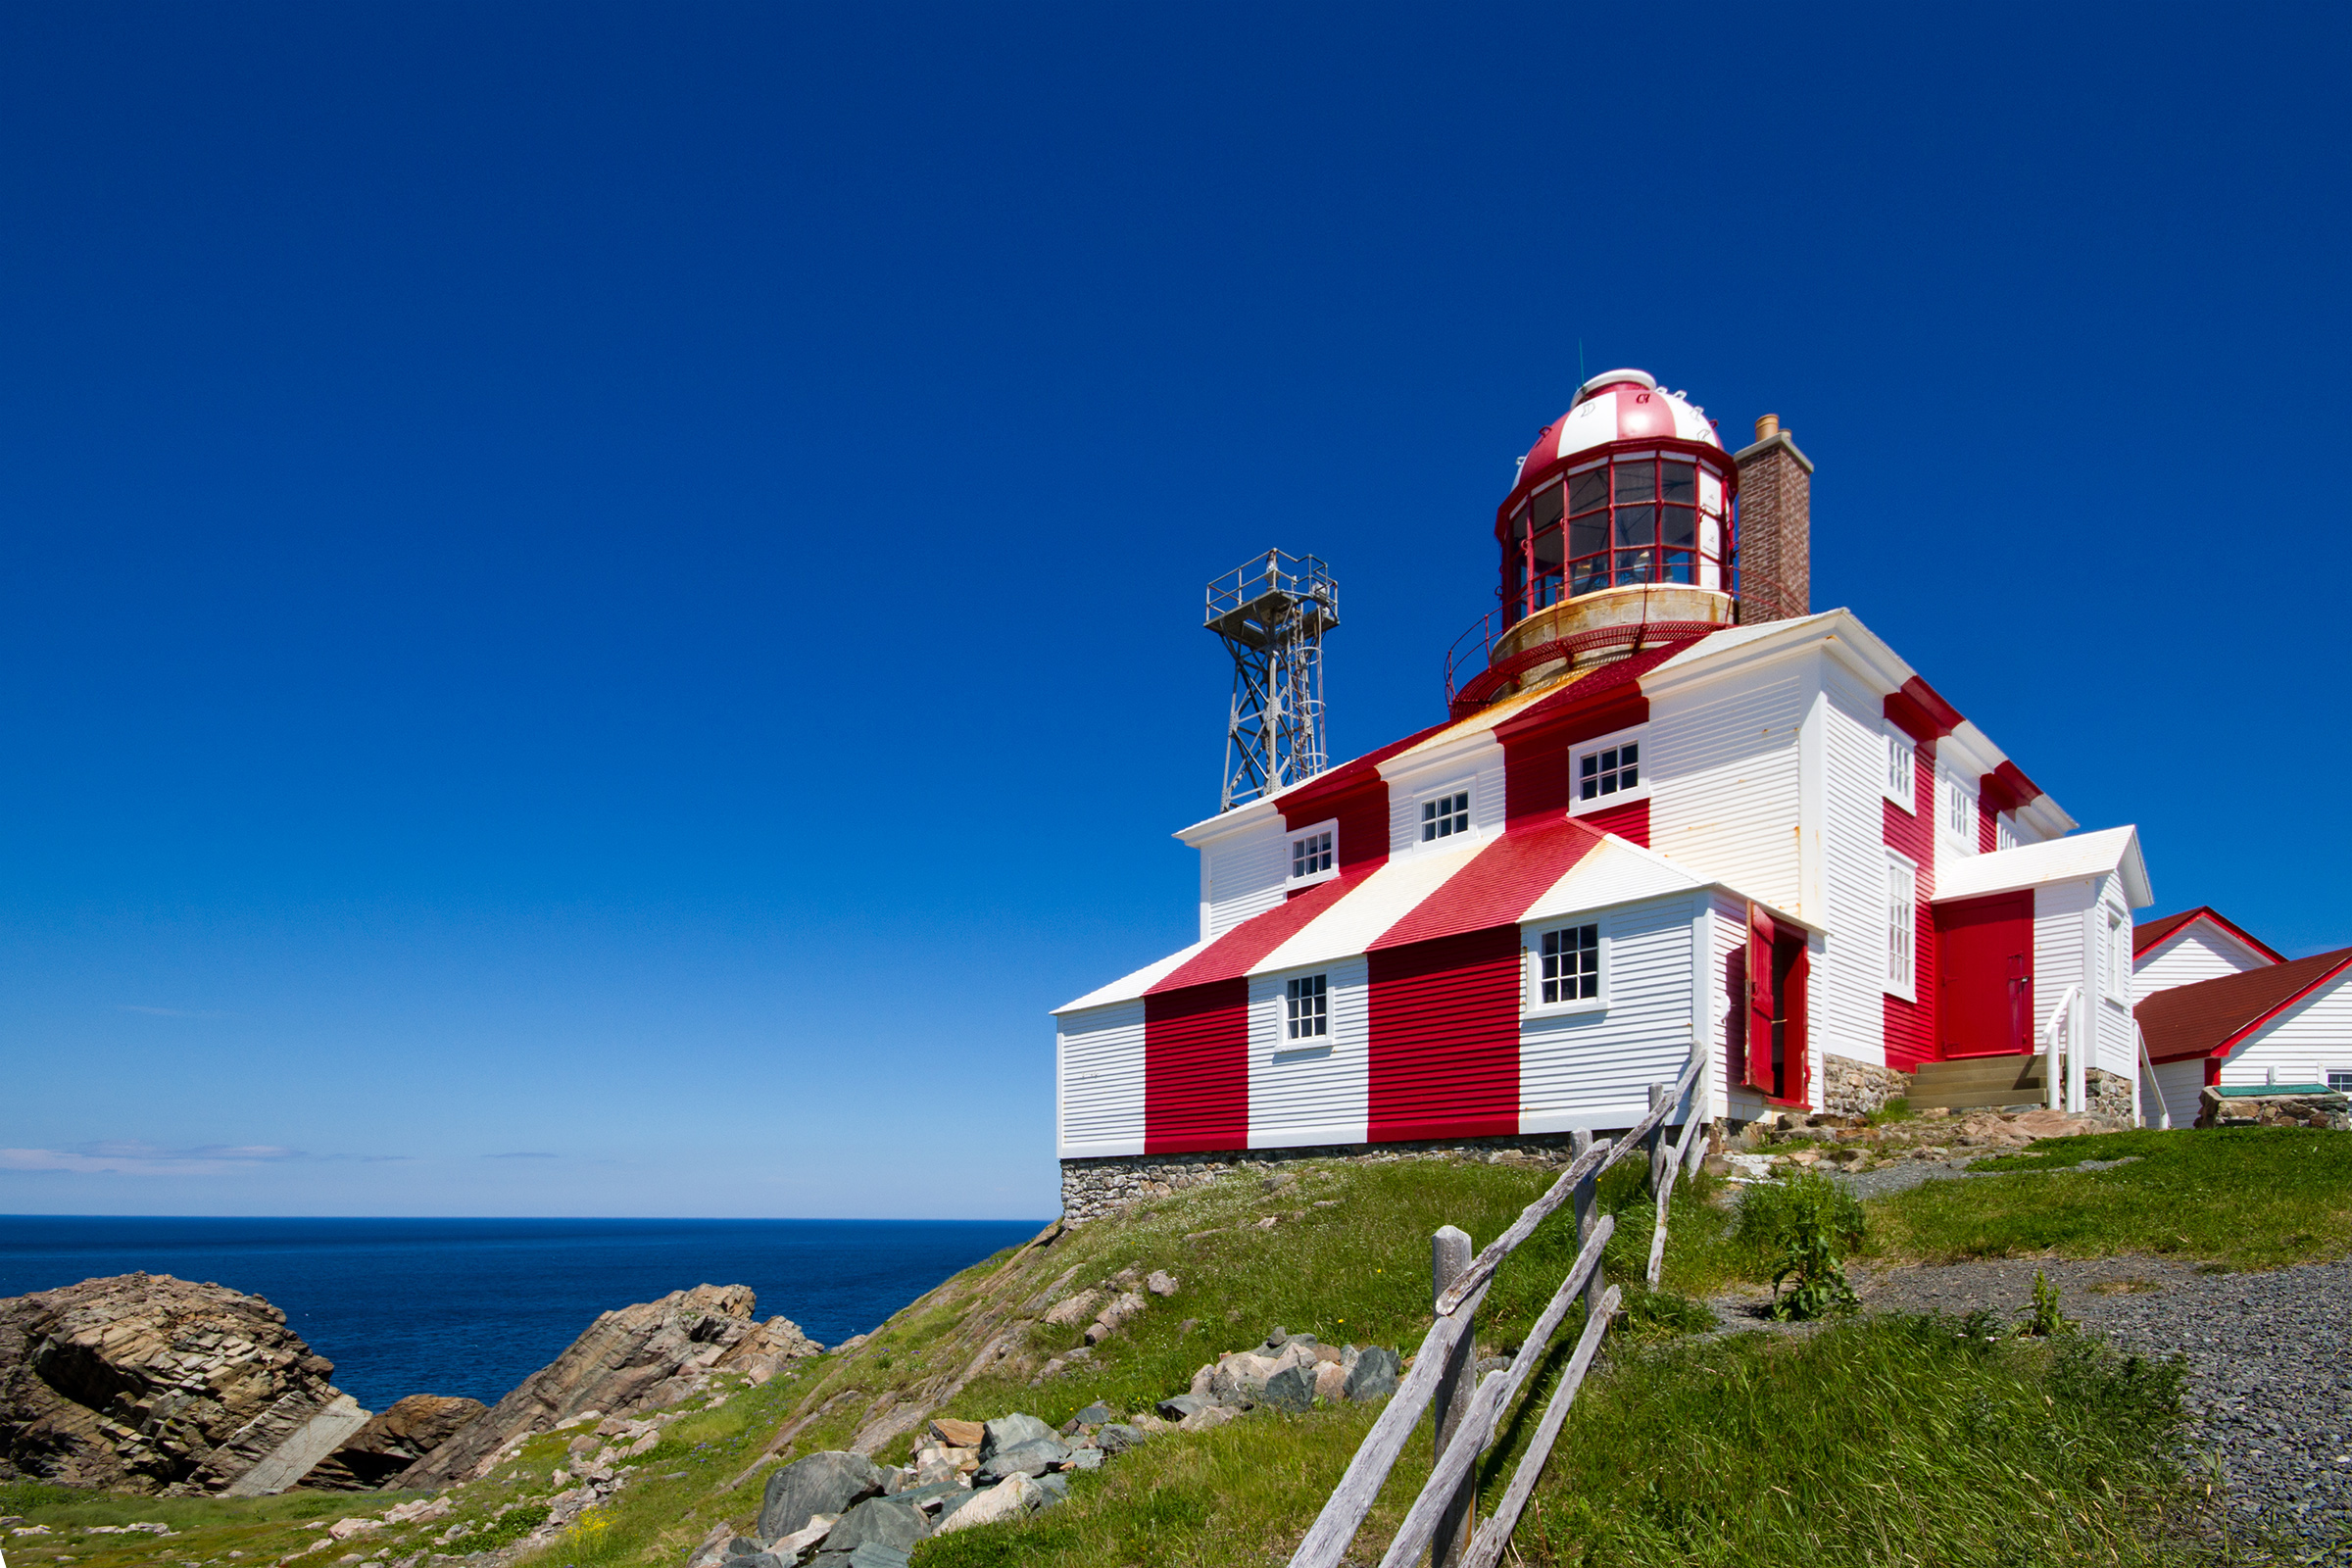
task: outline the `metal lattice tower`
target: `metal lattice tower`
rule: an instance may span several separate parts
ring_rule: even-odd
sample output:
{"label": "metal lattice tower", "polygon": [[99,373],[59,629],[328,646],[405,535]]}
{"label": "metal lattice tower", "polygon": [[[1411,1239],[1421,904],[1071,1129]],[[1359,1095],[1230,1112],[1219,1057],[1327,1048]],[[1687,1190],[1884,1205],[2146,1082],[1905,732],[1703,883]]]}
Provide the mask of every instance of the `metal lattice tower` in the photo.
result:
{"label": "metal lattice tower", "polygon": [[1205,626],[1218,635],[1234,661],[1235,671],[1226,747],[1220,810],[1310,778],[1328,765],[1320,652],[1321,637],[1339,624],[1336,585],[1324,563],[1312,556],[1295,557],[1272,550],[1208,583]]}

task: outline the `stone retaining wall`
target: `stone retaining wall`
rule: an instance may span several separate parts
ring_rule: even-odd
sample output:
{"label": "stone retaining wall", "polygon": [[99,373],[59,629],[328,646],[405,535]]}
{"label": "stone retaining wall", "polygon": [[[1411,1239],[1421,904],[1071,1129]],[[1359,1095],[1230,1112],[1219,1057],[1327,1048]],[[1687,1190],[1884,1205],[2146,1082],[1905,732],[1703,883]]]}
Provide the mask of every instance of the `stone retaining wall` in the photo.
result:
{"label": "stone retaining wall", "polygon": [[1114,1212],[1136,1201],[1204,1185],[1228,1173],[1266,1176],[1288,1163],[1310,1159],[1342,1159],[1353,1163],[1375,1163],[1415,1158],[1445,1158],[1486,1162],[1558,1166],[1570,1159],[1569,1133],[1394,1143],[1066,1159],[1061,1162],[1064,1223],[1074,1224]]}
{"label": "stone retaining wall", "polygon": [[1889,1100],[1909,1095],[1912,1079],[1901,1072],[1825,1052],[1821,1110],[1826,1113],[1848,1116],[1865,1116],[1882,1109]]}

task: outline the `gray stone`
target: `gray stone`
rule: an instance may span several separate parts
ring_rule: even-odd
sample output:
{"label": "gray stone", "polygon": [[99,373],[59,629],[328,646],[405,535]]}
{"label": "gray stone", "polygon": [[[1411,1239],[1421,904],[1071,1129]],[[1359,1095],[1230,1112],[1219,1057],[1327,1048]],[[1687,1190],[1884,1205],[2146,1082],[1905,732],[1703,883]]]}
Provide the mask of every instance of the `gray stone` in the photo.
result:
{"label": "gray stone", "polygon": [[794,1558],[768,1551],[761,1551],[746,1556],[731,1557],[725,1560],[735,1568],[793,1568]]}
{"label": "gray stone", "polygon": [[933,1513],[949,1498],[968,1494],[968,1489],[956,1480],[950,1479],[927,1484],[897,1494],[895,1500],[916,1506]]}
{"label": "gray stone", "polygon": [[1055,1438],[1054,1430],[1040,1419],[1027,1414],[1016,1413],[986,1422],[978,1456],[984,1462],[1000,1450],[1028,1443]]}
{"label": "gray stone", "polygon": [[1103,1403],[1097,1401],[1080,1410],[1073,1419],[1081,1425],[1096,1426],[1116,1420],[1118,1414]]}
{"label": "gray stone", "polygon": [[852,1550],[823,1550],[810,1559],[808,1568],[909,1568],[909,1554],[905,1550],[889,1546],[877,1542],[868,1542]]}
{"label": "gray stone", "polygon": [[1090,1471],[1101,1468],[1105,1458],[1103,1450],[1099,1447],[1080,1447],[1071,1451],[1069,1463],[1077,1470]]}
{"label": "gray stone", "polygon": [[974,1487],[991,1486],[1015,1474],[1024,1474],[1034,1477],[1042,1475],[1068,1459],[1071,1449],[1050,1435],[1045,1438],[1004,1448],[982,1462],[974,1477]]}
{"label": "gray stone", "polygon": [[1343,1392],[1347,1400],[1357,1401],[1385,1398],[1396,1392],[1401,1372],[1401,1360],[1394,1350],[1385,1347],[1367,1347],[1362,1349],[1347,1379]]}
{"label": "gray stone", "polygon": [[928,1526],[920,1507],[896,1497],[873,1497],[857,1504],[835,1524],[824,1543],[827,1551],[851,1552],[869,1541],[906,1551],[928,1534]]}
{"label": "gray stone", "polygon": [[815,1514],[845,1514],[857,1503],[880,1494],[884,1479],[879,1468],[861,1454],[832,1449],[811,1454],[772,1473],[766,1482],[756,1533],[766,1540],[792,1534],[805,1527]]}
{"label": "gray stone", "polygon": [[729,1559],[754,1555],[766,1549],[763,1542],[741,1536],[736,1536],[729,1541],[723,1555]]}
{"label": "gray stone", "polygon": [[1305,1366],[1294,1366],[1277,1373],[1268,1380],[1261,1397],[1263,1403],[1281,1409],[1303,1412],[1312,1406],[1314,1388],[1314,1372]]}
{"label": "gray stone", "polygon": [[1159,1400],[1155,1407],[1156,1413],[1164,1419],[1178,1421],[1206,1406],[1209,1401],[1196,1396],[1186,1394]]}
{"label": "gray stone", "polygon": [[1041,1507],[1051,1506],[1067,1498],[1070,1485],[1066,1474],[1054,1473],[1037,1478],[1042,1496]]}
{"label": "gray stone", "polygon": [[1104,1426],[1095,1435],[1098,1450],[1107,1455],[1114,1455],[1140,1446],[1145,1440],[1145,1435],[1141,1429],[1125,1423],[1112,1423]]}

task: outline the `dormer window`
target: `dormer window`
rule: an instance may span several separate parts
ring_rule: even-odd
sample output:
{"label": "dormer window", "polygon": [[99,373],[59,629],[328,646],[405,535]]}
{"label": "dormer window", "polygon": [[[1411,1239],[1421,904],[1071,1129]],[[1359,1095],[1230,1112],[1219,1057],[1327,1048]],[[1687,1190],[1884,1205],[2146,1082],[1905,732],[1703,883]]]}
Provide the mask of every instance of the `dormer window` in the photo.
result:
{"label": "dormer window", "polygon": [[1967,782],[1958,776],[1947,775],[1944,780],[1944,826],[1957,847],[1972,852],[1978,848],[1978,802]]}
{"label": "dormer window", "polygon": [[1335,873],[1336,858],[1337,824],[1335,819],[1310,825],[1291,832],[1288,837],[1289,853],[1287,884],[1293,888],[1330,879]]}
{"label": "dormer window", "polygon": [[1908,735],[1900,731],[1890,731],[1886,737],[1887,755],[1885,793],[1887,799],[1906,810],[1916,813],[1915,756],[1914,743]]}
{"label": "dormer window", "polygon": [[1427,843],[1459,834],[1466,834],[1470,828],[1470,794],[1466,789],[1439,795],[1422,803],[1420,836],[1422,842]]}
{"label": "dormer window", "polygon": [[1578,783],[1579,800],[1590,802],[1632,790],[1640,784],[1639,742],[1629,742],[1585,754],[1579,762]]}

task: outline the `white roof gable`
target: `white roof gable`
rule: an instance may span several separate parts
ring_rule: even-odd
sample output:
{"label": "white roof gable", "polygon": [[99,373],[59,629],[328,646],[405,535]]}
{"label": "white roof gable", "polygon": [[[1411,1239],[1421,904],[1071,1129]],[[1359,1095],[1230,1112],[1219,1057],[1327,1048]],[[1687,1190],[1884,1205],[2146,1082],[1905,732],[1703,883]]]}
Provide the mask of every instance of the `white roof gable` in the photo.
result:
{"label": "white roof gable", "polygon": [[2125,826],[1970,857],[1938,870],[1933,903],[1942,903],[2120,872],[2129,906],[2137,908],[2154,902],[2134,827]]}

